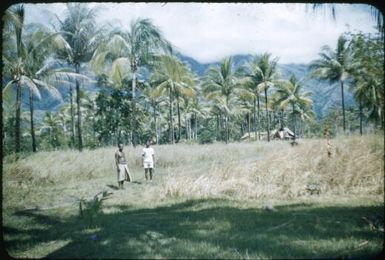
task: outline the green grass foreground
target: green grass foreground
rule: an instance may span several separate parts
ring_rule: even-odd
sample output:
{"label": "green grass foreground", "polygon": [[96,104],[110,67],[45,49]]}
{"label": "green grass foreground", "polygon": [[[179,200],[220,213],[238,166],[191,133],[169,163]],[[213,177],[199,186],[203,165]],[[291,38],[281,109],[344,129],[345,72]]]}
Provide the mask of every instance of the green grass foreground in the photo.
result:
{"label": "green grass foreground", "polygon": [[[334,139],[335,150],[332,157],[328,159],[324,140],[301,140],[298,146],[292,147],[286,142],[264,142],[200,145],[154,146],[158,158],[154,182],[146,183],[140,164],[140,148],[126,148],[134,183],[125,183],[125,190],[116,190],[116,172],[113,161],[114,148],[106,148],[80,153],[71,151],[34,154],[16,162],[9,158],[4,159],[3,194],[3,224],[5,249],[14,257],[119,258],[287,258],[374,257],[382,251],[384,240],[384,161],[383,136],[352,137]],[[110,193],[91,223],[88,218],[79,216],[79,200],[84,199],[88,200],[102,190]],[[308,187],[316,187],[317,193],[309,192]]]}

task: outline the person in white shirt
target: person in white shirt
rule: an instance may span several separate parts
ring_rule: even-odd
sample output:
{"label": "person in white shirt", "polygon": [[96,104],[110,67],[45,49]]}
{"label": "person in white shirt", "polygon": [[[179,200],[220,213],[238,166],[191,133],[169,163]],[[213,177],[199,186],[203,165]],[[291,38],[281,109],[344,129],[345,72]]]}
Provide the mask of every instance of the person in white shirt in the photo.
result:
{"label": "person in white shirt", "polygon": [[146,146],[147,147],[143,148],[142,155],[142,159],[145,172],[145,177],[147,182],[148,178],[148,171],[150,176],[150,180],[152,180],[153,171],[155,158],[154,157],[154,150],[151,146],[150,148],[150,141],[148,141],[146,142]]}

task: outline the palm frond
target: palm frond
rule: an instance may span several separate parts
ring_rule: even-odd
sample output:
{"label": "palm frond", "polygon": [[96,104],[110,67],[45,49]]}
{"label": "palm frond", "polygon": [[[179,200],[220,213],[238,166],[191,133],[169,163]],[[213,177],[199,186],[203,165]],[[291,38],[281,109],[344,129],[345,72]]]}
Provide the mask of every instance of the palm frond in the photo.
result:
{"label": "palm frond", "polygon": [[27,86],[30,91],[32,91],[33,95],[35,96],[39,99],[41,99],[40,89],[39,91],[38,87],[33,80],[34,79],[30,79],[30,78],[23,75],[20,79],[20,84],[23,86]]}

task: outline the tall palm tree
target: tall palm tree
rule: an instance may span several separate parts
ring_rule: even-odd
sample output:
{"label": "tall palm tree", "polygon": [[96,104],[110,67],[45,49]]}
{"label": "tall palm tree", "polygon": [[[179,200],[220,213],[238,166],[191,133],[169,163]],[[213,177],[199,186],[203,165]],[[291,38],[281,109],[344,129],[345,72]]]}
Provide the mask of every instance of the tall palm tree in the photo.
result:
{"label": "tall palm tree", "polygon": [[[171,53],[172,49],[171,45],[163,36],[159,28],[154,25],[149,19],[142,19],[140,18],[131,22],[129,30],[125,32],[114,31],[98,48],[94,55],[92,62],[94,71],[100,71],[106,60],[113,60],[113,64],[127,65],[131,72],[132,102],[133,110],[135,110],[136,83],[138,70],[143,66],[149,65],[153,63],[156,53],[162,51],[165,53]],[[132,121],[133,129],[135,129],[136,121],[135,113],[132,113]],[[136,146],[136,134],[134,130],[133,135],[133,145]]]}
{"label": "tall palm tree", "polygon": [[[190,138],[193,137],[193,139],[198,140],[198,135],[199,123],[201,119],[207,119],[210,113],[210,108],[207,103],[200,101],[201,97],[199,94],[200,94],[200,90],[199,85],[195,87],[196,95],[193,97],[184,96],[184,104],[186,116],[188,119],[186,125],[186,129],[188,126],[189,132],[188,139],[192,139]],[[187,133],[187,128],[186,131]]]}
{"label": "tall palm tree", "polygon": [[262,56],[256,55],[251,60],[241,67],[240,73],[242,77],[241,83],[244,87],[246,91],[251,92],[247,95],[253,100],[253,115],[255,127],[255,137],[258,131],[258,140],[260,140],[260,94],[258,86],[261,82],[262,77],[261,76],[260,69],[258,63]]}
{"label": "tall palm tree", "polygon": [[278,58],[270,60],[271,54],[265,53],[258,59],[258,67],[255,68],[258,73],[260,78],[260,82],[257,86],[259,92],[264,92],[265,100],[266,123],[267,137],[268,143],[270,140],[270,119],[268,109],[268,89],[276,84],[278,80],[277,66]]}
{"label": "tall palm tree", "polygon": [[158,125],[158,120],[157,120],[160,115],[160,109],[158,109],[162,104],[166,103],[166,97],[162,96],[159,96],[155,88],[150,85],[156,83],[151,81],[149,85],[148,83],[146,87],[142,92],[142,96],[143,95],[147,103],[149,103],[152,109],[152,117],[154,125],[154,129],[153,130],[155,134],[156,140],[155,140],[157,144],[159,144],[160,134],[159,136]]}
{"label": "tall palm tree", "polygon": [[56,148],[59,144],[57,139],[59,130],[60,128],[60,119],[58,119],[57,114],[50,112],[46,112],[43,118],[42,124],[40,130],[40,132],[44,132],[44,131],[48,130],[49,134],[49,142],[53,148]]}
{"label": "tall palm tree", "polygon": [[[9,86],[15,83],[16,85],[16,103],[15,101],[16,108],[15,137],[15,152],[17,153],[21,151],[20,147],[21,131],[20,127],[21,107],[21,87],[20,80],[21,82],[21,77],[24,73],[23,64],[21,58],[23,54],[22,35],[24,23],[24,5],[17,5],[7,10],[5,18],[9,18],[5,20],[5,24],[12,28],[13,27],[16,39],[16,52],[14,53],[14,57],[18,57],[15,63],[8,70],[12,76],[12,80],[6,86],[3,91]],[[12,64],[10,61],[8,64]],[[3,58],[4,61],[4,55]]]}
{"label": "tall palm tree", "polygon": [[[54,48],[60,49],[65,51],[67,47],[61,33],[52,33],[42,26],[38,26],[34,25],[30,28],[24,24],[24,5],[17,5],[8,10],[12,15],[13,20],[9,21],[7,29],[12,29],[16,36],[4,40],[9,48],[17,50],[13,52],[3,52],[4,73],[12,78],[3,89],[3,96],[11,95],[12,89],[12,85],[16,83],[16,113],[15,136],[16,152],[20,152],[20,125],[21,103],[21,95],[23,87],[27,88],[29,92],[30,120],[31,129],[32,147],[33,152],[36,152],[36,140],[34,126],[34,116],[33,97],[41,98],[40,89],[45,88],[57,98],[60,98],[60,94],[53,86],[49,84],[50,79],[46,76],[58,75],[62,72],[52,70],[52,67],[45,63]],[[24,30],[29,34],[24,36]]]}
{"label": "tall palm tree", "polygon": [[[156,86],[152,96],[157,97],[167,94],[169,97],[169,127],[170,133],[169,131],[170,142],[174,143],[173,111],[173,100],[176,95],[193,97],[195,96],[195,92],[193,88],[194,81],[190,72],[185,65],[176,58],[176,57],[168,55],[163,55],[159,57],[159,61],[154,68],[154,72],[152,76],[152,81]],[[180,112],[178,112],[178,124],[180,128]],[[179,110],[179,101],[180,100],[176,99],[177,105]]]}
{"label": "tall palm tree", "polygon": [[289,80],[281,83],[276,86],[276,92],[278,97],[277,101],[276,101],[280,108],[284,110],[289,106],[291,106],[292,116],[292,123],[294,135],[296,136],[296,114],[300,114],[302,108],[311,106],[313,102],[310,97],[312,93],[303,91],[303,86],[300,81],[297,80],[294,74],[292,74]]}
{"label": "tall palm tree", "polygon": [[179,143],[181,136],[181,128],[182,130],[181,122],[180,103],[181,99],[183,102],[183,98],[194,98],[196,95],[196,91],[194,87],[195,81],[194,83],[194,78],[191,72],[185,67],[186,71],[185,72],[186,74],[182,85],[176,85],[175,92],[176,99],[177,105],[178,125],[178,140],[177,140]]}
{"label": "tall palm tree", "polygon": [[[64,59],[75,68],[75,72],[79,74],[83,63],[89,62],[97,46],[101,33],[96,26],[96,9],[89,8],[86,4],[78,3],[67,3],[67,12],[64,21],[59,20],[61,31],[67,32],[64,36],[71,49],[71,52],[59,52],[57,53],[60,58]],[[81,115],[80,92],[80,81],[76,79],[76,92],[77,114],[77,122],[76,126],[77,128],[78,150],[82,152],[83,145],[82,136]],[[72,86],[70,89],[70,97],[72,102]]]}
{"label": "tall palm tree", "polygon": [[206,76],[205,76],[203,84],[204,88],[203,90],[206,95],[206,99],[216,102],[218,107],[223,113],[225,121],[225,127],[226,131],[225,136],[225,142],[228,143],[229,139],[229,118],[231,110],[232,101],[236,100],[233,97],[237,95],[237,90],[239,87],[235,73],[232,67],[233,66],[231,57],[223,59],[219,66],[215,67],[210,67]]}
{"label": "tall palm tree", "polygon": [[310,69],[312,69],[312,77],[317,78],[321,80],[328,80],[330,84],[338,82],[340,84],[341,92],[341,97],[343,120],[343,129],[345,134],[346,128],[345,112],[344,91],[344,83],[348,78],[351,71],[350,62],[350,51],[347,45],[347,39],[343,36],[339,36],[336,48],[334,52],[329,46],[323,46],[320,54],[320,58],[313,61],[310,65]]}
{"label": "tall palm tree", "polygon": [[352,68],[352,83],[350,86],[354,96],[359,106],[360,128],[360,132],[362,135],[362,130],[363,110],[366,109],[369,114],[369,118],[380,122],[382,119],[381,126],[384,127],[384,121],[383,123],[384,113],[384,69],[383,65],[384,61],[384,56],[383,41],[381,41],[379,35],[365,35],[360,33],[353,36],[351,42],[353,61],[351,68]]}

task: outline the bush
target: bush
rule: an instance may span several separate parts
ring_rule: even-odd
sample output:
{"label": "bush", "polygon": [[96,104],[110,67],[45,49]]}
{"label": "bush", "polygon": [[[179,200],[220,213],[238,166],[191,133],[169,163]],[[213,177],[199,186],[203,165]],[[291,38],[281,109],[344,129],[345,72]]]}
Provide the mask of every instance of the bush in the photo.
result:
{"label": "bush", "polygon": [[207,130],[208,129],[203,129],[198,135],[198,141],[200,144],[204,144],[213,143],[215,139],[215,132]]}

